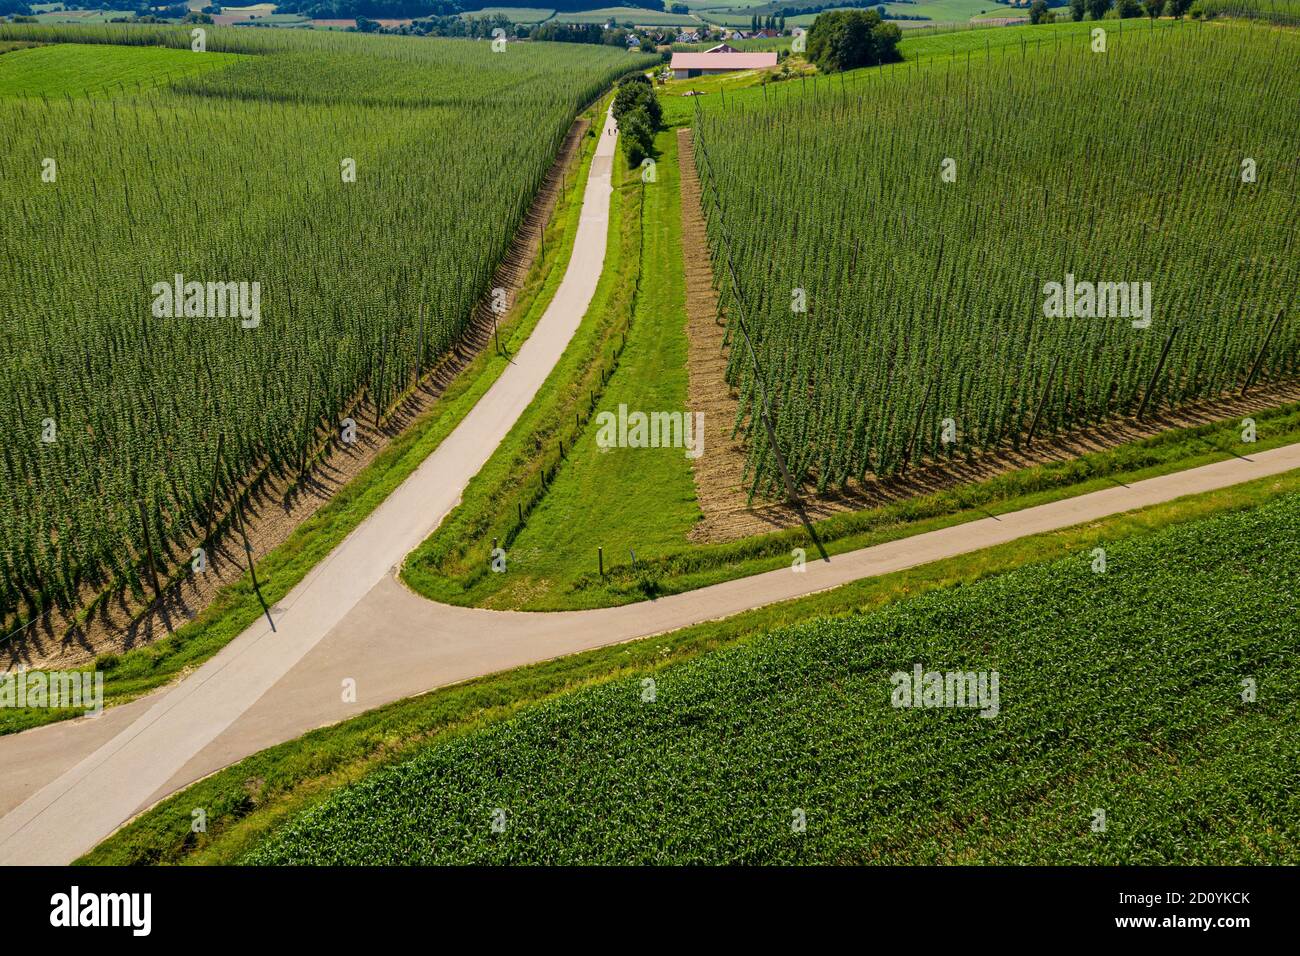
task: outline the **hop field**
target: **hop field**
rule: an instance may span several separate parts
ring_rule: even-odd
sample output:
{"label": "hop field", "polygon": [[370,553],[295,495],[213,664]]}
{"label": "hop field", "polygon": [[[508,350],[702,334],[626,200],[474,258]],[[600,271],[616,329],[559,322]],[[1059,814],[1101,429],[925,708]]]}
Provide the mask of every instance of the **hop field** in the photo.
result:
{"label": "hop field", "polygon": [[[827,488],[901,470],[913,462],[1020,444],[1034,427],[1041,436],[1127,414],[1214,397],[1254,381],[1293,375],[1300,367],[1297,234],[1300,188],[1300,36],[1264,26],[1179,24],[1159,29],[1110,29],[1105,52],[1095,52],[1084,32],[1061,33],[1054,51],[956,59],[925,69],[891,68],[872,86],[824,78],[814,96],[800,83],[775,83],[762,96],[701,105],[694,126],[715,268],[730,325],[729,379],[743,396],[738,425],[750,438],[749,479],[760,493],[774,488],[774,460],[757,417],[763,386],[794,478]],[[1149,325],[1138,315],[1047,315],[1046,288],[1067,278],[1148,288]],[[741,336],[747,326],[761,377]]]}
{"label": "hop field", "polygon": [[[122,580],[139,591],[146,549],[185,563],[207,524],[257,472],[297,470],[337,431],[340,419],[364,399],[369,423],[457,342],[577,113],[618,75],[644,61],[623,51],[528,43],[495,55],[488,44],[212,29],[208,49],[254,54],[229,66],[165,86],[116,84],[112,95],[0,97],[0,240],[7,278],[0,290],[0,424],[10,437],[0,458],[0,622]],[[152,287],[177,275],[200,282],[259,282],[260,326],[226,318],[158,318]],[[161,28],[51,28],[0,26],[0,39],[139,44],[147,40],[190,52],[187,31]],[[343,180],[344,160],[355,161],[355,183]],[[119,61],[127,48],[107,45],[103,51]],[[84,58],[85,45],[60,48]]]}
{"label": "hop field", "polygon": [[[415,757],[376,772],[294,819],[244,860],[256,864],[627,864],[968,863],[1213,864],[1298,862],[1300,831],[1300,664],[1294,650],[1300,610],[1300,496],[1291,494],[1254,508],[1149,533],[1109,546],[1102,574],[1092,553],[1027,567],[968,586],[940,590],[865,615],[804,625],[653,673],[653,701],[641,675],[565,695],[510,720],[425,749]],[[998,672],[998,715],[986,719],[973,709],[893,707],[891,675],[917,666],[936,671]]]}

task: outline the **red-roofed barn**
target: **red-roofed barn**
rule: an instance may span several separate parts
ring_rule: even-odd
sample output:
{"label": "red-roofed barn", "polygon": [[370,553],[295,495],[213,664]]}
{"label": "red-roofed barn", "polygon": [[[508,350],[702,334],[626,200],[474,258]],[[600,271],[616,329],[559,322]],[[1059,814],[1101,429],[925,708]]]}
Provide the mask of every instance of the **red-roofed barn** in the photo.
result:
{"label": "red-roofed barn", "polygon": [[743,70],[765,69],[776,66],[779,55],[774,51],[769,52],[731,52],[673,53],[671,67],[675,79],[683,79],[706,75],[712,75]]}

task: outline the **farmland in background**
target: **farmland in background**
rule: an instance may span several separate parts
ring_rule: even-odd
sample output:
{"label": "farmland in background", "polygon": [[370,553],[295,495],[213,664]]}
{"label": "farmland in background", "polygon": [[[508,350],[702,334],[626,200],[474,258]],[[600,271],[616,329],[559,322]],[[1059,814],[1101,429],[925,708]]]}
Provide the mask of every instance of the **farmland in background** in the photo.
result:
{"label": "farmland in background", "polygon": [[[1076,33],[1047,61],[1011,54],[894,73],[887,68],[870,96],[831,77],[812,97],[801,84],[777,83],[763,96],[702,105],[695,127],[714,259],[731,325],[730,379],[742,394],[741,423],[752,441],[748,481],[759,491],[775,487],[775,462],[755,414],[760,394],[737,324],[747,321],[791,471],[820,490],[871,475],[891,475],[922,458],[942,459],[1021,441],[1036,418],[1040,436],[1151,407],[1208,398],[1242,386],[1258,360],[1260,380],[1300,370],[1300,323],[1296,322],[1298,182],[1294,158],[1300,145],[1300,38],[1274,29],[1186,24],[1176,28],[1113,30],[1108,54],[1093,53]],[[1150,281],[1154,303],[1151,327],[1136,330],[1128,319],[1044,318],[1044,282],[1064,282],[1067,272],[1088,281]],[[1258,166],[1258,181],[1245,185],[1240,174],[1247,157]],[[946,157],[956,161],[956,182],[939,178]],[[804,290],[807,313],[792,312],[794,289]]]}
{"label": "farmland in background", "polygon": [[34,14],[36,21],[43,24],[94,24],[107,23],[115,19],[124,18],[134,18],[135,12],[128,10],[77,10],[60,10]]}
{"label": "farmland in background", "polygon": [[[1103,574],[1088,552],[933,593],[845,619],[813,621],[667,669],[634,674],[533,707],[506,722],[431,745],[300,814],[244,859],[253,864],[352,864],[1013,863],[1168,864],[1295,863],[1300,829],[1300,739],[1291,731],[1300,715],[1300,661],[1292,651],[1300,580],[1300,496],[1293,493],[1252,509],[1155,531],[1110,545]],[[925,671],[998,672],[998,710],[990,719],[971,709],[907,709],[891,706],[892,676],[920,664]]]}
{"label": "farmland in background", "polygon": [[[9,442],[0,461],[0,619],[12,623],[53,603],[72,603],[119,581],[143,595],[150,546],[163,577],[182,564],[256,473],[294,474],[338,436],[338,421],[352,412],[364,428],[457,341],[576,113],[621,72],[646,60],[615,49],[523,43],[495,56],[486,44],[319,33],[210,28],[209,49],[258,54],[163,90],[143,83],[111,97],[7,97],[0,101],[0,199],[8,212],[0,230],[8,270],[0,305],[12,318],[0,332],[0,402]],[[237,318],[154,318],[152,286],[180,274],[194,281],[261,282],[261,326],[245,330]],[[4,24],[0,39],[97,42],[105,75],[133,56],[154,59],[177,51],[143,48],[153,42],[188,51],[188,31],[169,27],[47,27]],[[86,47],[66,45],[14,54],[63,56],[86,66]],[[356,183],[341,181],[344,158],[357,161]],[[57,161],[57,181],[41,181],[45,158]]]}
{"label": "farmland in background", "polygon": [[[915,24],[965,22],[982,16],[986,18],[1027,16],[1026,8],[1017,8],[991,0],[922,0],[916,3],[903,3],[893,2],[880,4],[862,3],[846,4],[844,8],[877,9],[882,5],[890,15],[925,18],[920,20],[894,20],[904,30]],[[779,8],[768,3],[720,8],[695,8],[691,11],[707,22],[745,29],[749,29],[753,14],[765,16],[770,12],[779,15]],[[810,26],[818,14],[797,14],[785,17],[786,26]]]}
{"label": "farmland in background", "polygon": [[507,7],[486,7],[481,9],[465,12],[460,15],[465,18],[504,16],[514,23],[529,25],[543,22],[554,16],[556,11],[551,8]]}
{"label": "farmland in background", "polygon": [[695,27],[700,25],[697,19],[688,15],[673,14],[636,7],[607,7],[580,12],[556,14],[555,21],[563,23],[598,23],[602,24],[613,21],[620,25],[630,22],[638,26],[682,26]]}

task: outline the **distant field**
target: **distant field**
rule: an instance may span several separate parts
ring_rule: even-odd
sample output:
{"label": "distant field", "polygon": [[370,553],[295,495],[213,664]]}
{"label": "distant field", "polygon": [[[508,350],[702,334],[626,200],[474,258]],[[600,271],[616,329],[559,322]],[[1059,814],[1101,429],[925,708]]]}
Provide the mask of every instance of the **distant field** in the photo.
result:
{"label": "distant field", "polygon": [[[907,29],[911,23],[942,22],[964,22],[982,15],[988,17],[1024,15],[1027,11],[989,0],[926,0],[919,3],[856,4],[854,8],[875,9],[883,5],[888,13],[898,16],[914,16],[928,18],[922,21],[896,21],[900,27]],[[707,21],[735,27],[748,28],[751,24],[752,13],[742,4],[726,9],[697,9],[693,11]],[[810,26],[816,18],[816,13],[786,17],[786,26]]]}
{"label": "distant field", "polygon": [[898,15],[924,16],[934,21],[962,22],[977,16],[1014,16],[1027,15],[1027,10],[988,0],[926,0],[918,3],[884,3],[887,13]]}
{"label": "distant field", "polygon": [[[317,18],[305,22],[315,29],[333,30],[348,29],[353,27],[357,24],[355,18],[343,18],[321,19]],[[386,27],[400,26],[411,23],[411,19],[379,19],[375,21]]]}
{"label": "distant field", "polygon": [[60,10],[60,11],[36,14],[35,19],[40,23],[49,24],[73,23],[78,24],[107,23],[114,19],[124,17],[131,18],[135,16],[134,12],[129,10]]}
{"label": "distant field", "polygon": [[633,7],[607,7],[584,12],[556,14],[556,22],[569,23],[605,23],[612,19],[621,24],[629,21],[637,25],[660,26],[698,26],[700,21],[690,16],[676,15]]}
{"label": "distant field", "polygon": [[309,18],[297,13],[280,14],[276,13],[264,15],[258,14],[255,19],[256,22],[276,25],[285,25],[303,23],[309,22]]}
{"label": "distant field", "polygon": [[498,6],[463,12],[462,17],[469,18],[482,17],[505,16],[513,22],[521,24],[530,24],[543,22],[555,15],[555,10],[547,8],[512,7],[502,7]]}
{"label": "distant field", "polygon": [[138,85],[155,86],[177,79],[228,66],[244,57],[236,54],[213,53],[197,56],[188,51],[149,47],[119,47],[100,45],[57,44],[16,51],[0,59],[0,96],[79,95],[109,91],[119,87],[134,90]]}
{"label": "distant field", "polygon": [[713,10],[724,11],[763,5],[770,0],[736,0],[736,2],[727,2],[727,0],[681,0],[692,12],[697,14]]}

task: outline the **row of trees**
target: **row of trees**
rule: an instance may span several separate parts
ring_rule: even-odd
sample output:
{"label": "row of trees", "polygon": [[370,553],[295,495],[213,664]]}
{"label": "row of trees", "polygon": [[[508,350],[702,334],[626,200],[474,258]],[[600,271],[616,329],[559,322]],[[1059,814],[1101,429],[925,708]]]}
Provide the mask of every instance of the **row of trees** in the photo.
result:
{"label": "row of trees", "polygon": [[[1193,0],[1070,0],[1069,5],[1072,21],[1082,21],[1087,16],[1094,20],[1102,20],[1113,10],[1116,17],[1123,19],[1147,16],[1153,19],[1166,15],[1181,18],[1187,14],[1193,5]],[[1030,10],[1031,23],[1051,22],[1054,15],[1049,12],[1045,0],[1034,0]]]}
{"label": "row of trees", "polygon": [[629,165],[635,167],[652,155],[654,136],[662,121],[662,107],[648,77],[641,73],[635,73],[621,80],[613,103],[612,112],[618,126],[624,152],[627,157]]}

